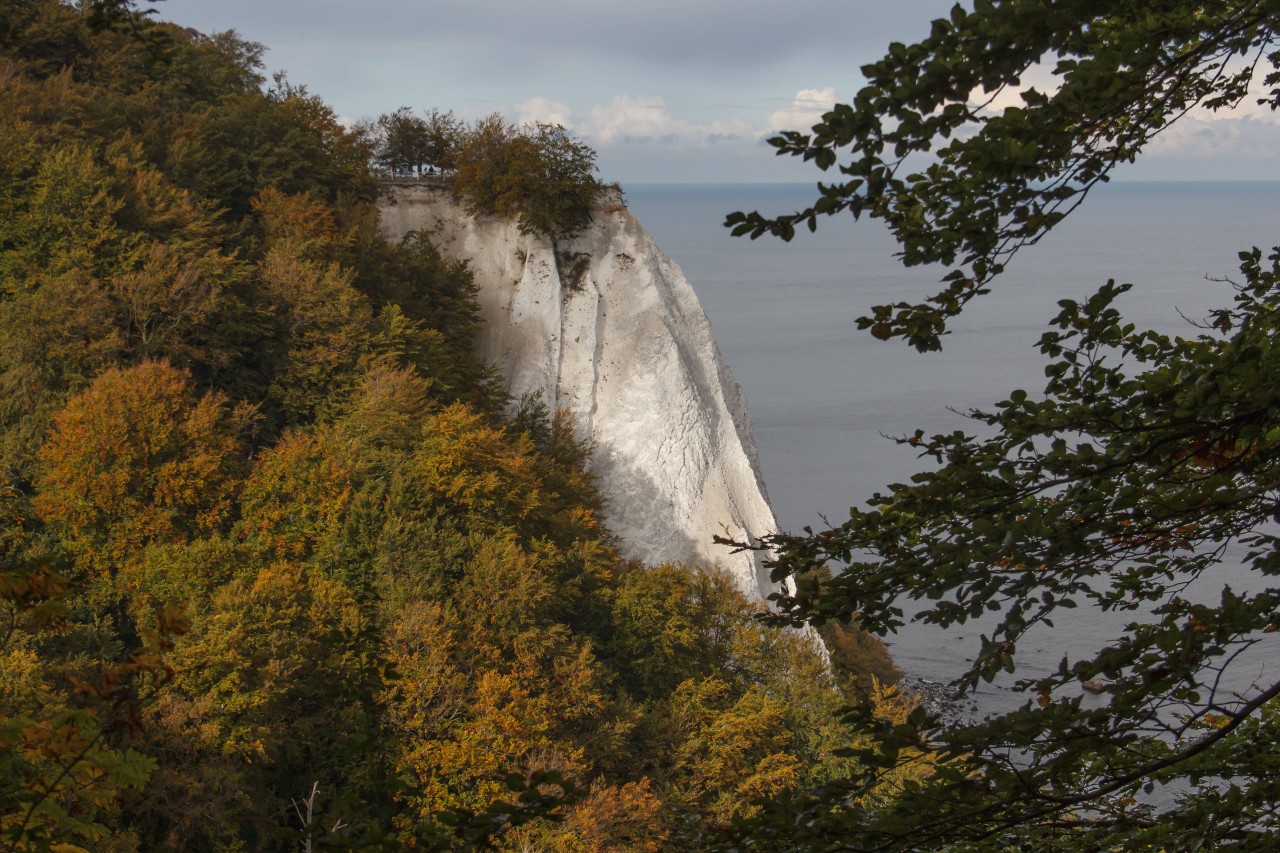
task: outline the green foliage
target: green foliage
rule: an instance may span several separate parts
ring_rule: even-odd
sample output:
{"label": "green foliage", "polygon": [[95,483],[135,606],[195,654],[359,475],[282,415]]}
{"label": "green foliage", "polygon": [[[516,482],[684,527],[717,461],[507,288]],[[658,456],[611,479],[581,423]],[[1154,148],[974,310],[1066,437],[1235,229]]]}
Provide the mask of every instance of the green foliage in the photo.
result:
{"label": "green foliage", "polygon": [[574,236],[589,224],[593,205],[600,193],[600,185],[594,176],[596,154],[590,147],[570,136],[564,127],[540,122],[524,131],[529,143],[518,146],[512,161],[511,189],[506,192],[518,198],[508,206],[520,211],[522,233],[542,233],[565,239]]}
{"label": "green foliage", "polygon": [[376,125],[378,139],[375,157],[377,164],[395,174],[409,173],[421,175],[424,165],[429,162],[428,150],[428,130],[426,122],[406,106],[391,113],[380,116]]}
{"label": "green foliage", "polygon": [[457,170],[454,179],[455,190],[466,199],[472,212],[505,216],[518,216],[522,234],[541,233],[556,240],[572,238],[590,222],[592,207],[600,193],[600,185],[595,176],[595,152],[583,143],[572,138],[562,126],[539,123],[519,129],[495,113],[478,121],[464,136],[457,157]]}
{"label": "green foliage", "polygon": [[356,804],[378,794],[378,752],[369,750],[377,724],[369,697],[379,678],[366,616],[350,589],[289,564],[275,564],[227,583],[218,591],[174,655],[175,681],[153,704],[148,721],[148,743],[164,764],[135,811],[141,824],[162,827],[168,846],[175,849],[216,849],[239,837],[261,847],[287,842],[294,834],[282,819],[290,797],[303,796],[299,779],[311,779],[338,796],[327,804],[330,820],[357,821],[355,833],[368,833],[370,813]]}
{"label": "green foliage", "polygon": [[847,700],[852,704],[865,702],[873,696],[876,684],[896,684],[903,674],[896,666],[883,642],[877,637],[867,632],[854,621],[847,625],[838,620],[826,622],[817,628],[829,655],[833,671]]}
{"label": "green foliage", "polygon": [[[88,30],[95,33],[111,30],[125,32],[132,36],[144,50],[145,61],[153,63],[168,57],[167,49],[170,43],[164,30],[149,25],[149,18],[157,11],[149,6],[140,7],[138,0],[86,0],[75,9],[81,15]],[[30,37],[30,25],[41,4],[17,0],[0,11],[0,47],[22,46]],[[161,0],[144,0],[150,5]]]}
{"label": "green foliage", "polygon": [[[853,618],[878,635],[903,627],[904,599],[914,603],[916,619],[946,627],[986,616],[994,621],[956,685],[961,693],[1018,670],[1029,633],[1056,621],[1066,631],[1076,607],[1125,614],[1129,624],[1106,644],[1015,685],[1029,696],[1023,707],[980,723],[946,728],[919,710],[898,721],[852,716],[871,744],[854,752],[865,772],[829,782],[808,798],[777,798],[751,838],[787,838],[794,849],[900,850],[915,849],[1265,849],[1275,843],[1277,674],[1242,668],[1240,656],[1276,631],[1278,552],[1275,531],[1279,425],[1276,403],[1280,252],[1243,251],[1234,305],[1213,312],[1195,338],[1134,329],[1113,305],[1129,287],[1110,282],[1084,303],[1067,300],[1040,342],[1047,382],[1039,394],[1018,390],[989,411],[973,411],[979,433],[916,434],[900,439],[936,466],[882,492],[834,529],[772,537],[774,579],[795,578],[794,591],[777,602],[794,623]],[[1279,16],[1272,3],[1040,3],[1015,1],[956,10],[916,46],[893,45],[885,59],[865,69],[871,84],[849,105],[837,106],[809,135],[785,133],[777,147],[829,169],[850,146],[845,182],[824,187],[813,209],[774,220],[731,214],[738,233],[792,235],[795,226],[844,209],[885,219],[901,241],[906,263],[960,262],[945,291],[925,304],[881,307],[859,324],[880,338],[902,335],[921,349],[935,348],[944,322],[992,281],[1012,253],[1043,236],[1099,182],[1193,104],[1222,108],[1242,100],[1255,74],[1274,87]],[[1054,64],[1062,85],[1052,94],[1027,90],[1021,107],[987,112],[967,101],[975,87],[1000,93],[1040,61]],[[931,773],[886,801],[871,795],[888,775],[913,764],[932,742]],[[1222,585],[1215,570],[1236,559],[1253,574],[1241,589]],[[1098,680],[1106,703],[1086,707],[1080,686]],[[953,135],[933,163],[915,165],[912,156]]]}
{"label": "green foliage", "polygon": [[442,173],[455,170],[457,158],[465,136],[465,124],[450,111],[443,113],[434,108],[425,118],[425,149],[426,161]]}
{"label": "green foliage", "polygon": [[413,364],[434,377],[437,395],[495,409],[502,403],[488,372],[470,352],[475,322],[474,292],[465,269],[445,262],[418,239],[399,249],[381,241],[367,142],[343,129],[324,103],[281,78],[264,93],[259,67],[262,48],[227,34],[211,37],[173,32],[165,63],[144,64],[135,41],[110,29],[93,35],[61,3],[35,2],[10,56],[0,103],[8,118],[0,130],[4,182],[0,194],[0,285],[10,309],[0,314],[0,436],[10,474],[27,481],[36,467],[32,452],[55,410],[106,366],[153,357],[191,370],[196,379],[260,407],[265,432],[335,414],[322,400],[358,383],[360,374],[378,357]]}
{"label": "green foliage", "polygon": [[174,638],[186,632],[187,622],[179,610],[165,610],[156,621],[156,627],[141,632],[142,644],[123,662],[111,665],[99,663],[81,679],[60,687],[54,675],[55,667],[39,653],[39,636],[64,628],[68,611],[65,605],[70,589],[67,579],[45,567],[17,564],[29,535],[14,526],[22,518],[12,512],[17,492],[3,491],[3,540],[6,550],[0,557],[0,610],[7,624],[0,638],[0,843],[6,851],[51,850],[76,851],[101,844],[113,835],[112,818],[123,795],[142,786],[156,767],[154,759],[111,743],[117,734],[133,729],[141,702],[169,678],[167,658]]}
{"label": "green foliage", "polygon": [[496,111],[476,121],[467,131],[458,154],[458,170],[453,184],[476,213],[496,214],[509,168],[511,150],[519,133],[517,128]]}
{"label": "green foliage", "polygon": [[[208,101],[185,102],[180,118],[150,131],[149,144],[166,143],[157,155],[174,181],[217,202],[231,221],[237,222],[249,215],[254,198],[267,187],[291,195],[308,193],[332,204],[346,197],[372,201],[376,196],[376,181],[366,167],[371,150],[365,140],[344,130],[330,109],[302,86],[295,86],[280,77],[264,95],[255,85],[249,88],[233,78],[227,92],[219,92]],[[256,71],[261,46],[216,35],[200,46],[224,62],[234,60]]]}
{"label": "green foliage", "polygon": [[305,422],[315,416],[326,420],[337,413],[332,403],[354,390],[373,314],[367,299],[354,285],[356,272],[336,261],[342,238],[329,208],[321,202],[308,196],[290,196],[268,189],[253,204],[265,234],[262,244],[264,255],[260,264],[261,298],[271,312],[277,332],[262,359],[270,364],[272,380],[267,396],[283,423]]}
{"label": "green foliage", "polygon": [[[883,219],[900,243],[903,263],[959,265],[943,279],[947,287],[923,303],[877,306],[857,324],[881,339],[901,335],[920,350],[938,349],[946,321],[987,288],[1017,250],[1040,239],[1120,163],[1133,161],[1150,140],[1194,105],[1221,109],[1245,101],[1256,73],[1272,91],[1259,101],[1275,107],[1280,71],[1261,71],[1276,62],[1276,12],[1273,3],[1235,0],[1208,5],[1190,0],[1119,4],[1098,0],[1066,0],[1049,4],[1032,0],[977,4],[972,12],[955,5],[949,17],[933,21],[929,37],[913,45],[894,44],[884,58],[861,69],[869,84],[848,104],[839,104],[808,132],[788,131],[770,141],[780,155],[797,156],[839,176],[833,183],[819,183],[820,197],[806,210],[769,219],[756,212],[730,214],[725,225],[754,238],[769,233],[790,240],[801,225],[815,230],[819,217],[846,212]],[[1053,72],[1059,86],[1053,93],[1022,87],[1021,77],[1037,67]],[[993,98],[1018,92],[1023,106],[1001,110],[987,108]]]}
{"label": "green foliage", "polygon": [[154,761],[131,751],[117,751],[104,746],[103,731],[95,715],[86,711],[68,711],[39,720],[25,716],[7,716],[0,728],[0,758],[6,770],[2,796],[5,813],[0,814],[0,842],[9,850],[56,849],[74,851],[108,838],[111,830],[101,821],[102,813],[127,789],[141,787],[155,766]]}
{"label": "green foliage", "polygon": [[384,114],[366,129],[374,147],[374,162],[393,176],[410,174],[420,176],[429,168],[442,175],[454,169],[466,134],[465,124],[450,111],[442,113],[436,108],[422,118],[407,106],[388,114]]}
{"label": "green foliage", "polygon": [[628,735],[638,760],[652,770],[654,789],[670,810],[662,831],[677,849],[701,849],[713,840],[716,828],[757,813],[759,799],[813,785],[849,769],[834,753],[855,737],[836,715],[844,701],[812,636],[762,622],[760,605],[749,602],[726,575],[667,565],[653,568],[627,567],[618,574],[611,597],[610,631],[601,657],[618,669],[620,684],[644,703]]}
{"label": "green foliage", "polygon": [[[808,636],[764,624],[727,579],[671,565],[648,573],[619,559],[583,443],[567,415],[528,400],[511,419],[494,371],[475,357],[476,291],[466,266],[445,260],[421,233],[391,246],[380,235],[370,137],[345,131],[324,103],[280,77],[264,90],[260,45],[151,23],[138,4],[26,0],[5,7],[0,51],[0,444],[6,484],[0,492],[0,846],[7,850],[540,849],[602,851],[697,847],[719,823],[756,814],[753,799],[839,774],[833,747],[851,736],[834,712],[843,699]],[[558,128],[482,123],[494,156],[462,162],[457,119],[434,112],[426,121],[425,162],[472,176],[490,212],[522,217],[522,227],[561,237],[585,223],[596,194],[592,153]]]}

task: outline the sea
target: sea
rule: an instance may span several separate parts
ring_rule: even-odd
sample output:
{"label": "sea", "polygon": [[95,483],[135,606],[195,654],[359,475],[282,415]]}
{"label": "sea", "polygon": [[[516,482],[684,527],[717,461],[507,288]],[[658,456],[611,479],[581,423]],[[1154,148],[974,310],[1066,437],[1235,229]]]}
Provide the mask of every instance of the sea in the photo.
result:
{"label": "sea", "polygon": [[[722,225],[727,212],[756,210],[773,215],[801,210],[817,195],[813,184],[637,184],[624,186],[626,203],[664,251],[680,265],[710,318],[721,352],[746,394],[767,490],[781,530],[840,523],[889,483],[906,481],[926,464],[909,448],[896,445],[887,436],[976,428],[962,413],[991,406],[1019,387],[1033,394],[1044,387],[1044,360],[1035,345],[1063,298],[1084,300],[1110,279],[1135,285],[1117,306],[1136,325],[1191,337],[1200,333],[1193,324],[1213,308],[1230,304],[1241,250],[1280,244],[1280,182],[1113,182],[1092,191],[1083,205],[1036,245],[1021,250],[988,295],[972,301],[944,339],[942,352],[921,354],[900,341],[882,342],[857,329],[854,321],[873,305],[921,298],[935,292],[945,269],[901,266],[892,237],[879,222],[842,217],[822,220],[816,233],[800,232],[790,244],[768,236],[755,240],[732,236]],[[945,684],[960,674],[975,654],[985,622],[942,629],[910,622],[886,640],[898,665],[913,678]],[[1133,617],[1076,610],[1020,644],[1019,677],[1052,671],[1064,654],[1075,658],[1097,648]],[[974,719],[1011,709],[1027,700],[1005,678],[964,698],[962,711]],[[1279,640],[1255,649],[1235,666],[1234,689],[1280,671]],[[1196,594],[1214,601],[1223,582],[1247,590],[1257,580],[1230,556]],[[1086,705],[1106,700],[1086,695]]]}

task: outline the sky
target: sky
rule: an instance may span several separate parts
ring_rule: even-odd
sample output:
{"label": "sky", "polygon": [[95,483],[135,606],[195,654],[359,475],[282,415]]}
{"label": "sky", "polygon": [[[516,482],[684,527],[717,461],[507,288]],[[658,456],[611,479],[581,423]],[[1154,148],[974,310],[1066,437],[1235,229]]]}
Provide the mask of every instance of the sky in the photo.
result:
{"label": "sky", "polygon": [[[517,123],[539,120],[562,124],[596,148],[601,179],[624,182],[813,182],[823,175],[795,158],[777,158],[765,140],[779,129],[808,129],[836,100],[847,100],[864,84],[858,68],[880,57],[891,41],[915,41],[927,35],[931,19],[945,15],[955,0],[795,0],[765,3],[746,0],[367,0],[165,0],[157,6],[160,17],[209,33],[230,30],[266,46],[266,72],[286,71],[291,82],[305,85],[346,119],[374,118],[405,105],[424,112],[436,108],[472,120],[496,111]],[[1265,109],[1245,108],[1230,116],[1200,112],[1187,117],[1161,136],[1138,163],[1118,171],[1117,179],[1280,180],[1280,146],[1275,146],[1278,118]]]}

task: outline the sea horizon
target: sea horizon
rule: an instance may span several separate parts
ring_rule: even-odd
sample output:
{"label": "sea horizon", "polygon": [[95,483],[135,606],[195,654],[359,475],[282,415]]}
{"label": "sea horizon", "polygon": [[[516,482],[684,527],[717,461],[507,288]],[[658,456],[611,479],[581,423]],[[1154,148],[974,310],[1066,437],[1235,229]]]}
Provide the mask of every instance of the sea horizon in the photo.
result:
{"label": "sea horizon", "polygon": [[[733,238],[721,224],[729,210],[757,207],[764,213],[785,213],[805,204],[812,185],[768,183],[646,184],[626,195],[628,205],[662,250],[683,269],[708,315],[728,366],[745,391],[766,486],[781,531],[844,521],[851,506],[865,505],[877,489],[906,480],[925,465],[913,449],[895,444],[885,436],[974,428],[964,411],[991,407],[1019,387],[1033,394],[1044,387],[1043,360],[1035,345],[1063,298],[1085,299],[1110,279],[1135,285],[1117,304],[1126,318],[1138,325],[1191,336],[1201,331],[1187,322],[1230,300],[1233,290],[1223,280],[1239,270],[1238,251],[1280,244],[1280,236],[1266,237],[1280,219],[1280,181],[1116,181],[1101,187],[1041,243],[1018,254],[988,295],[973,301],[952,324],[941,353],[920,354],[901,341],[878,342],[854,323],[871,305],[928,295],[946,270],[903,267],[895,256],[898,247],[882,223],[845,216],[820,220],[817,233],[798,232],[794,240]],[[960,626],[949,632],[911,624],[887,640],[899,665],[911,675],[944,682],[955,677],[975,650],[981,625]],[[1069,627],[1066,635],[1028,637],[1026,675],[1056,664],[1061,652],[1075,649]],[[1070,624],[1088,638],[1080,650],[1121,627],[1113,618],[1075,611]],[[985,714],[1022,701],[999,684],[979,688],[975,713]],[[1227,575],[1238,587],[1249,579]]]}

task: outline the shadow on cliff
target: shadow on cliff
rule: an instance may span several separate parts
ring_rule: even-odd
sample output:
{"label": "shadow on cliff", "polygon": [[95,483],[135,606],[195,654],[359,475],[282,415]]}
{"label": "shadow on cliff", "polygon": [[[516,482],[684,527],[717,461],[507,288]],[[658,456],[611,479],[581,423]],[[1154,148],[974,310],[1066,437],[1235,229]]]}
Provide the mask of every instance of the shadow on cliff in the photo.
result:
{"label": "shadow on cliff", "polygon": [[671,499],[653,476],[640,465],[628,462],[606,442],[596,440],[592,456],[592,467],[599,476],[609,529],[618,537],[620,548],[625,555],[651,565],[667,562],[689,562],[697,559],[696,540],[682,532],[681,515]]}
{"label": "shadow on cliff", "polygon": [[[719,534],[732,538],[741,538],[743,531],[727,528],[709,533],[705,541],[698,540],[682,531],[689,526],[696,507],[679,508],[654,476],[640,465],[628,462],[611,450],[608,442],[595,442],[591,466],[600,478],[607,526],[616,538],[619,549],[624,555],[651,566],[674,561],[695,568],[715,566],[730,574],[744,593],[763,598],[771,587],[758,555],[750,552],[734,553],[726,546],[715,544],[711,535]],[[757,537],[771,531],[750,531]]]}

